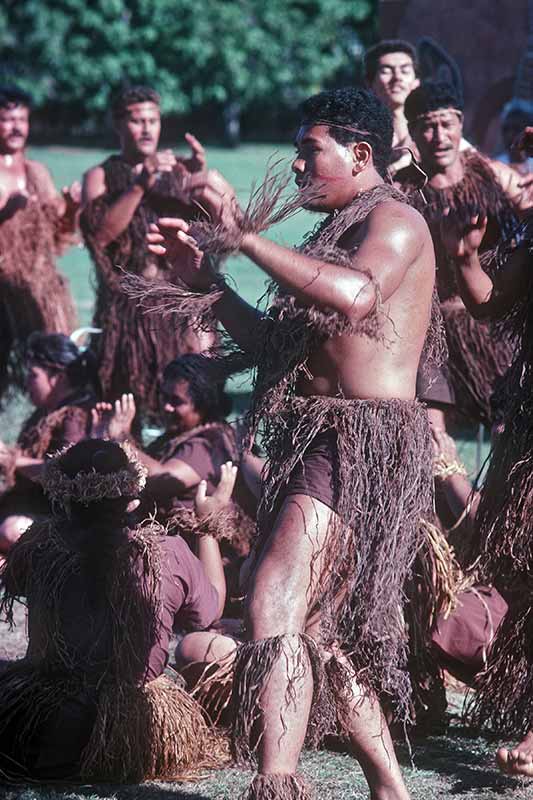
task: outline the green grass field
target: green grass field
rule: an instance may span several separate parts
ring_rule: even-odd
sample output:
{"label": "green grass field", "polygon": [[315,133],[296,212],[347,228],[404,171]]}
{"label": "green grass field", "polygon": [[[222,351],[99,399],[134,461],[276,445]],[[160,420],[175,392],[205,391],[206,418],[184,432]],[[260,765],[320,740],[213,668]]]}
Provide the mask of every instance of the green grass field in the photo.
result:
{"label": "green grass field", "polygon": [[[520,782],[499,776],[493,766],[492,756],[496,743],[471,736],[454,721],[447,736],[436,736],[413,742],[413,763],[406,748],[399,749],[408,785],[414,800],[433,800],[456,797],[462,800],[523,800],[533,797],[533,789],[522,786]],[[234,800],[246,786],[250,776],[234,768],[215,773],[196,784],[150,784],[127,787],[108,786],[58,787],[0,787],[0,797],[12,800],[152,800]],[[301,770],[316,786],[317,796],[329,800],[361,800],[368,797],[365,780],[356,762],[348,755],[324,751],[317,753],[304,753]],[[246,199],[252,183],[262,180],[269,157],[290,159],[292,149],[263,145],[246,145],[235,151],[213,148],[209,150],[209,163],[223,173],[236,187],[241,199]],[[31,148],[31,156],[48,164],[58,187],[79,178],[87,168],[101,161],[107,154],[99,150],[51,148]],[[93,300],[88,256],[84,248],[74,248],[61,259],[60,267],[69,278],[79,313],[80,324],[88,324],[91,319]],[[248,301],[254,303],[264,292],[265,278],[256,267],[244,259],[233,259],[228,266],[238,288]],[[19,608],[17,629],[13,633],[0,623],[0,659],[19,657],[25,652],[24,609]],[[11,442],[16,437],[21,420],[28,408],[20,398],[0,416],[0,439]],[[274,231],[273,236],[282,243],[294,244],[316,219],[301,213]],[[472,473],[475,466],[475,443],[472,436],[467,436],[460,443],[461,455]]]}

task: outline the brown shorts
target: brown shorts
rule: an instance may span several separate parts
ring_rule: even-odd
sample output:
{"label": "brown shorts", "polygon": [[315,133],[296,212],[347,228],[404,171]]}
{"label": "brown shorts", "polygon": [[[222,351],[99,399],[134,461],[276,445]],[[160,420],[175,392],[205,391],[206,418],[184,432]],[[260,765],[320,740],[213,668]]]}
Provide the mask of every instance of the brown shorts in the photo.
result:
{"label": "brown shorts", "polygon": [[292,494],[302,494],[310,496],[320,501],[336,512],[338,503],[339,490],[335,488],[335,473],[338,468],[338,460],[337,439],[336,432],[332,429],[318,434],[307,447],[301,459],[293,470],[285,487],[282,492],[282,499]]}
{"label": "brown shorts", "polygon": [[457,678],[469,684],[473,683],[475,677],[485,666],[487,654],[497,629],[508,609],[507,603],[494,587],[477,586],[472,590],[467,590],[459,595],[457,608],[446,619],[440,616],[437,622],[437,628],[432,637],[441,665]]}
{"label": "brown shorts", "polygon": [[416,387],[416,395],[418,399],[430,406],[437,407],[455,407],[455,394],[448,377],[446,366],[431,366],[421,363],[417,374]]}

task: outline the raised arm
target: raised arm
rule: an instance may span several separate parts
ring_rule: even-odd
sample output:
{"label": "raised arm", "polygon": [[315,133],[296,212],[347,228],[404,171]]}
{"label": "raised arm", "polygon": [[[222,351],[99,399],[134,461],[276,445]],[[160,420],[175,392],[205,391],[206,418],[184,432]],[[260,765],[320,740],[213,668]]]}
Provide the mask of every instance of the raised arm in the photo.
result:
{"label": "raised arm", "polygon": [[168,495],[178,495],[200,483],[201,477],[194,469],[182,460],[175,458],[169,459],[163,464],[150,456],[138,447],[131,439],[131,428],[136,412],[136,405],[132,394],[124,394],[113,404],[101,402],[96,404],[92,412],[92,438],[106,438],[120,442],[127,441],[138,459],[147,468],[149,477],[153,485],[157,480],[157,489]]}
{"label": "raised arm", "polygon": [[342,245],[348,251],[357,248],[353,261],[353,269],[314,259],[284,248],[258,236],[254,235],[244,237],[241,251],[247,255],[275,280],[290,290],[301,302],[338,311],[353,321],[364,319],[374,308],[379,295],[380,301],[387,301],[399,287],[409,266],[416,260],[427,238],[427,229],[421,217],[411,209],[395,201],[391,201],[378,206],[367,218],[362,230],[354,230],[344,235]]}
{"label": "raised arm", "polygon": [[[171,218],[161,218],[157,225],[152,224],[147,235],[148,247],[154,254],[165,257],[172,266],[175,273],[192,289],[199,292],[208,291],[216,282],[218,277],[209,258],[199,248],[196,242],[188,233],[190,226],[183,220]],[[228,286],[224,285],[221,297],[213,309],[217,317],[229,334],[243,350],[254,352],[257,330],[262,317],[259,311],[250,305]]]}
{"label": "raised arm", "polygon": [[[177,161],[172,151],[168,150],[150,155],[136,168],[137,174],[131,185],[110,205],[102,219],[100,226],[95,232],[95,238],[103,248],[115,240],[127,229],[137,209],[144,197],[155,185],[157,181],[158,174],[162,172],[171,172],[177,165]],[[82,204],[84,208],[92,202],[105,194],[107,190],[104,171],[102,167],[98,166],[89,170],[84,176],[82,190]]]}
{"label": "raised arm", "polygon": [[528,289],[529,280],[528,269],[529,255],[526,246],[515,249],[499,272],[497,281],[493,281],[481,264],[478,250],[485,235],[487,220],[477,217],[472,218],[471,225],[466,228],[458,226],[456,221],[450,216],[443,219],[441,226],[441,238],[445,248],[454,263],[459,291],[465,305],[474,318],[481,320],[499,319],[505,315]]}

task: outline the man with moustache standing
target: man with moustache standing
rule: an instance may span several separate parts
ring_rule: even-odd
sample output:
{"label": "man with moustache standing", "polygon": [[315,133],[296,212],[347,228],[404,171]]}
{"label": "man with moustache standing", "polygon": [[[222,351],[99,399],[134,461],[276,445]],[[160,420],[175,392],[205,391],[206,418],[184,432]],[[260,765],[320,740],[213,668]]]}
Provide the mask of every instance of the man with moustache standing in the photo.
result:
{"label": "man with moustache standing", "polygon": [[141,410],[151,416],[158,414],[158,381],[163,367],[179,355],[189,352],[200,352],[212,344],[213,334],[195,329],[194,322],[180,329],[171,323],[155,329],[153,321],[139,310],[135,301],[128,299],[120,290],[120,280],[124,270],[154,280],[165,274],[165,262],[149,253],[144,240],[149,226],[161,216],[177,214],[190,218],[192,209],[183,202],[181,186],[184,173],[205,170],[205,155],[202,145],[189,133],[185,137],[191,148],[190,159],[178,159],[171,150],[158,151],[161,128],[160,97],[154,89],[142,85],[121,90],[112,102],[113,123],[120,140],[121,151],[86,172],[83,183],[81,227],[96,269],[97,295],[94,326],[103,330],[97,342],[100,378],[105,400],[114,400],[126,392],[132,391]]}
{"label": "man with moustache standing", "polygon": [[420,172],[408,166],[397,173],[395,179],[402,188],[411,193],[413,203],[426,219],[432,233],[437,259],[437,287],[445,325],[449,354],[449,378],[455,395],[456,409],[467,420],[489,426],[498,420],[491,397],[511,363],[514,348],[508,338],[492,333],[490,325],[478,322],[469,313],[462,299],[461,256],[457,256],[457,239],[478,231],[481,253],[492,249],[502,237],[508,237],[517,226],[519,217],[531,204],[531,196],[520,187],[520,178],[509,166],[489,160],[474,150],[460,152],[463,124],[463,109],[462,100],[452,85],[444,82],[427,81],[414,90],[405,101],[405,114],[409,124],[409,130],[420,155],[420,164],[429,179],[420,193]]}
{"label": "man with moustache standing", "polygon": [[75,325],[75,311],[67,282],[56,269],[55,260],[74,240],[79,205],[80,185],[75,183],[58,194],[49,171],[43,164],[27,158],[25,150],[30,128],[31,96],[16,87],[0,87],[0,400],[10,386],[25,386],[24,353],[27,338],[35,331],[70,334]]}

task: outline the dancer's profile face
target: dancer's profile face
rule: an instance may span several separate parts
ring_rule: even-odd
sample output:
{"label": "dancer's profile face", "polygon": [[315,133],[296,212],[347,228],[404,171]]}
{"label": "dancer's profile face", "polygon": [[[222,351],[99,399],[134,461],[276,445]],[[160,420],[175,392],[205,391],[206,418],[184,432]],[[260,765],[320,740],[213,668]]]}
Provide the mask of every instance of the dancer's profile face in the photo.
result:
{"label": "dancer's profile face", "polygon": [[0,109],[0,152],[3,154],[13,154],[24,149],[29,133],[29,109],[25,106],[19,105]]}
{"label": "dancer's profile face", "polygon": [[175,381],[164,381],[161,390],[161,398],[167,424],[168,428],[183,432],[190,430],[203,422],[203,416],[198,410],[194,404],[189,392],[189,382],[183,379]]}
{"label": "dancer's profile face", "polygon": [[145,158],[153,154],[157,151],[161,129],[161,118],[159,106],[152,102],[133,103],[127,107],[125,114],[118,123],[118,131],[123,154],[127,157],[140,157]]}
{"label": "dancer's profile face", "polygon": [[31,401],[36,408],[44,408],[49,404],[50,398],[54,395],[58,378],[57,374],[35,364],[30,364],[26,380],[26,388]]}
{"label": "dancer's profile face", "polygon": [[296,153],[292,166],[296,183],[300,189],[315,188],[320,194],[320,198],[306,203],[304,207],[310,210],[328,212],[343,207],[352,201],[357,190],[356,177],[358,173],[356,150],[356,144],[342,145],[331,137],[328,125],[319,124],[302,126],[298,132],[295,142]]}

